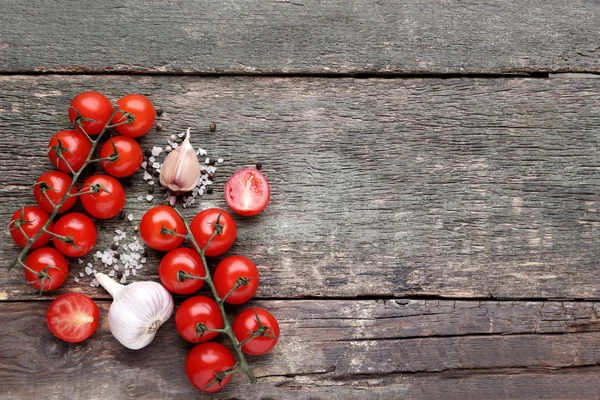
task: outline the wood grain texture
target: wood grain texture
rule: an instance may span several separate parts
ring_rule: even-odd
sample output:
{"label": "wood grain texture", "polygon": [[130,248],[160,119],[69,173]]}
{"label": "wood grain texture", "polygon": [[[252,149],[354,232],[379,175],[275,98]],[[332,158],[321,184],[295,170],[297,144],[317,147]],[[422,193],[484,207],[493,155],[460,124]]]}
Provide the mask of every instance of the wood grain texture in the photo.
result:
{"label": "wood grain texture", "polygon": [[467,74],[537,72],[600,72],[600,4],[593,0],[508,1],[413,0],[400,2],[349,0],[342,2],[327,2],[311,0],[158,1],[131,0],[121,4],[110,2],[31,1],[18,0],[5,2],[0,19],[0,71],[109,71],[266,74],[273,73],[440,73]]}
{"label": "wood grain texture", "polygon": [[[257,262],[262,276],[258,297],[269,298],[439,295],[457,297],[544,298],[599,298],[600,209],[600,79],[425,79],[395,80],[240,78],[47,76],[5,77],[0,78],[0,169],[0,221],[8,222],[17,205],[33,203],[30,185],[50,165],[45,156],[47,139],[56,131],[67,126],[66,107],[75,93],[96,88],[115,98],[130,91],[148,94],[165,112],[160,119],[165,129],[142,138],[141,146],[165,145],[167,137],[190,126],[197,132],[191,142],[226,160],[218,169],[215,191],[186,212],[191,217],[202,208],[225,205],[222,192],[227,177],[238,168],[260,160],[272,187],[272,200],[265,212],[253,219],[238,218],[238,241],[228,254],[244,254]],[[36,296],[17,270],[0,274],[0,293],[4,299],[30,299]],[[138,222],[151,203],[135,201],[147,188],[137,172],[125,206]],[[131,236],[133,227],[117,219],[99,222],[99,249],[109,248],[114,228],[125,227]],[[81,290],[97,298],[106,297],[105,291],[88,287],[89,279],[78,285],[70,279],[61,291]],[[0,242],[0,265],[6,265],[18,252],[10,239]],[[142,278],[155,279],[160,255],[152,251],[149,266],[142,271]],[[217,122],[217,132],[209,133],[208,124]],[[72,263],[73,274],[82,270],[84,266]]]}
{"label": "wood grain texture", "polygon": [[[488,302],[388,300],[366,301],[259,301],[252,304],[268,308],[280,321],[282,336],[280,342],[270,355],[250,358],[250,363],[259,380],[257,386],[251,386],[243,376],[234,377],[230,386],[215,397],[247,399],[263,398],[299,399],[331,398],[332,393],[352,399],[375,398],[465,399],[476,398],[512,399],[522,398],[545,399],[597,398],[600,394],[598,377],[600,358],[600,309],[598,303],[546,302]],[[108,302],[101,301],[102,323],[91,339],[80,344],[67,344],[56,339],[45,328],[44,318],[47,302],[0,302],[0,375],[5,396],[11,398],[66,398],[73,399],[120,398],[164,398],[185,399],[196,394],[184,375],[183,365],[186,355],[192,346],[179,338],[171,320],[164,325],[153,343],[142,351],[127,351],[109,334],[106,317]]]}

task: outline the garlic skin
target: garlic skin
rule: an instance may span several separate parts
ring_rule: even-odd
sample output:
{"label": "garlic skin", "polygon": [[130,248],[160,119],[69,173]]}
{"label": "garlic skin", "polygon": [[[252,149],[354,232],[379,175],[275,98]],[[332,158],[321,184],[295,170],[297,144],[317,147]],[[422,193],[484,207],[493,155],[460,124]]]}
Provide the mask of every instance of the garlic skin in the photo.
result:
{"label": "garlic skin", "polygon": [[161,325],[170,318],[174,309],[174,304],[172,296],[161,284],[149,281],[137,282],[125,286],[118,283],[105,274],[99,272],[94,276],[102,286],[110,293],[114,300],[109,309],[109,327],[112,334],[121,344],[130,349],[136,350],[145,347],[154,339],[156,332]]}
{"label": "garlic skin", "polygon": [[173,193],[180,193],[190,191],[196,187],[201,175],[201,168],[196,154],[189,141],[190,135],[190,128],[188,128],[186,136],[182,144],[168,154],[163,163],[160,174],[160,181],[161,185],[169,190]]}

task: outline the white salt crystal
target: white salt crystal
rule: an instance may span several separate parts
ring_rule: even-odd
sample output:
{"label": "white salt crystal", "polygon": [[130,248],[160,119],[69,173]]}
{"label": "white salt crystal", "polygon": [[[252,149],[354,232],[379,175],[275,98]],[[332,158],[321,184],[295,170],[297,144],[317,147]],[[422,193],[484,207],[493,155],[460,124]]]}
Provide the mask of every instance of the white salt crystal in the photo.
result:
{"label": "white salt crystal", "polygon": [[224,161],[223,158],[219,158],[217,161],[218,163],[222,163]]}
{"label": "white salt crystal", "polygon": [[171,146],[173,150],[177,148],[179,145],[176,143],[172,143]]}
{"label": "white salt crystal", "polygon": [[79,277],[83,277],[86,275],[82,272],[79,272]]}
{"label": "white salt crystal", "polygon": [[143,161],[141,165],[142,168],[145,169],[147,168],[147,162],[145,161]]}
{"label": "white salt crystal", "polygon": [[143,180],[150,180],[152,179],[152,175],[150,175],[146,170],[144,173]]}
{"label": "white salt crystal", "polygon": [[207,157],[205,160],[205,164],[209,164],[210,160],[211,159]]}
{"label": "white salt crystal", "polygon": [[137,197],[138,202],[139,201],[141,201],[145,198],[144,197],[140,195],[140,196]]}
{"label": "white salt crystal", "polygon": [[133,221],[133,214],[130,213],[127,217],[127,218],[129,221]]}
{"label": "white salt crystal", "polygon": [[125,276],[129,276],[130,275],[130,271],[128,268],[125,272]]}
{"label": "white salt crystal", "polygon": [[154,156],[159,156],[163,149],[161,148],[163,147],[159,147],[155,146],[156,147],[153,147],[151,151],[153,157]]}
{"label": "white salt crystal", "polygon": [[138,270],[143,268],[143,265],[136,265],[135,269],[137,269]]}
{"label": "white salt crystal", "polygon": [[136,276],[136,270],[135,269],[131,271],[131,274],[134,276]]}
{"label": "white salt crystal", "polygon": [[146,263],[147,259],[146,257],[142,257],[144,258],[140,258],[142,259],[140,260],[142,264]]}
{"label": "white salt crystal", "polygon": [[148,161],[152,163],[154,163],[156,160],[154,156],[150,156],[152,157],[149,157]]}
{"label": "white salt crystal", "polygon": [[87,266],[85,268],[85,272],[87,275],[91,275],[93,271],[91,267]]}
{"label": "white salt crystal", "polygon": [[186,134],[186,132],[182,132],[178,134],[178,138],[179,136],[180,138],[185,136]]}
{"label": "white salt crystal", "polygon": [[124,274],[120,280],[121,285],[122,284],[126,283],[126,277]]}
{"label": "white salt crystal", "polygon": [[156,183],[153,181],[149,181],[148,183],[149,185],[153,185]]}
{"label": "white salt crystal", "polygon": [[84,261],[82,259],[78,258],[77,262],[78,260],[78,264],[83,264]]}
{"label": "white salt crystal", "polygon": [[151,201],[153,200],[154,196],[149,194],[146,196],[146,200],[150,202]]}
{"label": "white salt crystal", "polygon": [[207,155],[207,151],[201,148],[198,149],[198,154],[202,156],[205,155]]}
{"label": "white salt crystal", "polygon": [[80,281],[78,277],[74,277],[74,281],[77,283],[81,282]]}
{"label": "white salt crystal", "polygon": [[152,168],[159,169],[161,166],[162,165],[158,162],[153,162],[152,166],[154,167]]}
{"label": "white salt crystal", "polygon": [[112,270],[108,272],[108,276],[112,277],[115,276],[115,272],[116,271]]}
{"label": "white salt crystal", "polygon": [[169,202],[171,206],[175,206],[177,197],[175,196],[170,196],[169,198]]}

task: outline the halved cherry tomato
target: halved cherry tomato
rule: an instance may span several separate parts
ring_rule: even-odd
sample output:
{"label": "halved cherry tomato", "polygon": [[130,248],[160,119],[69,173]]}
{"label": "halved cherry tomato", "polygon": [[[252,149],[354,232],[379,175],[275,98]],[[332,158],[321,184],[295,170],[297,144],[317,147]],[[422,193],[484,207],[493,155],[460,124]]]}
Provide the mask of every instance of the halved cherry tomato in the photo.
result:
{"label": "halved cherry tomato", "polygon": [[207,331],[206,328],[213,329],[222,329],[224,325],[223,318],[218,305],[214,300],[206,296],[194,296],[187,299],[181,304],[176,313],[175,320],[176,328],[182,338],[189,342],[196,343],[206,342],[214,338],[219,333]]}
{"label": "halved cherry tomato", "polygon": [[255,294],[259,284],[259,273],[254,263],[249,259],[243,256],[235,255],[223,259],[218,265],[213,275],[213,282],[219,296],[222,298],[229,293],[238,283],[238,288],[229,294],[225,300],[226,303],[237,305],[244,303],[251,299]]}
{"label": "halved cherry tomato", "polygon": [[[72,182],[72,177],[64,172],[54,170],[43,173],[37,180],[34,186],[34,196],[40,208],[48,213],[52,213],[56,204],[57,206],[65,196],[69,187]],[[76,197],[69,197],[63,204],[57,213],[64,213],[74,206],[76,202]],[[75,184],[73,186],[69,194],[74,194],[78,192]]]}
{"label": "halved cherry tomato", "polygon": [[270,198],[270,187],[266,178],[261,172],[253,168],[245,168],[237,171],[230,177],[225,186],[225,197],[228,204],[231,209],[238,214],[245,216],[250,216],[255,215],[264,210],[268,203]]}
{"label": "halved cherry tomato", "polygon": [[58,288],[65,280],[68,274],[69,268],[68,262],[62,254],[56,249],[48,247],[45,247],[35,250],[27,257],[24,263],[31,269],[37,272],[43,272],[48,276],[41,277],[24,268],[25,277],[29,284],[37,289],[41,289],[43,280],[43,291],[49,291]]}
{"label": "halved cherry tomato", "polygon": [[222,233],[216,235],[205,250],[205,256],[217,256],[226,252],[233,244],[236,238],[237,231],[235,222],[229,213],[219,208],[212,208],[201,211],[197,214],[190,225],[190,228],[195,239],[201,248],[204,247],[215,230],[215,225],[219,217],[219,223],[222,227]]}
{"label": "halved cherry tomato", "polygon": [[210,393],[219,391],[231,380],[231,374],[220,381],[216,381],[211,384],[217,374],[222,373],[232,368],[235,364],[235,360],[231,352],[228,348],[221,344],[213,342],[199,344],[192,349],[186,358],[185,367],[187,376],[192,385],[199,390]]}
{"label": "halved cherry tomato", "polygon": [[94,222],[86,215],[78,212],[74,212],[65,215],[55,222],[52,232],[58,235],[72,239],[72,243],[63,242],[58,238],[53,238],[55,247],[63,254],[69,257],[80,257],[90,252],[96,243],[97,235],[97,231]]}
{"label": "halved cherry tomato", "polygon": [[95,218],[106,219],[111,218],[118,214],[123,208],[125,204],[125,192],[120,182],[111,176],[98,174],[100,175],[94,175],[87,179],[82,186],[81,190],[85,193],[80,196],[83,205],[86,211]]}
{"label": "halved cherry tomato", "polygon": [[[26,246],[29,238],[33,238],[34,235],[37,234],[49,218],[49,215],[40,208],[33,206],[25,206],[18,210],[14,213],[9,224],[10,233],[16,244],[22,248]],[[50,241],[51,237],[48,233],[42,233],[38,239],[33,244],[30,248],[33,249],[39,248],[46,245]],[[46,230],[51,231],[53,225],[51,221]],[[22,234],[24,232],[27,237]]]}
{"label": "halved cherry tomato", "polygon": [[[70,121],[78,131],[84,131],[89,135],[94,136],[99,134],[110,119],[113,109],[111,102],[105,96],[98,92],[93,91],[89,91],[78,94],[74,97],[70,105],[68,113]],[[75,121],[81,117],[81,127]]]}
{"label": "halved cherry tomato", "polygon": [[98,306],[93,302],[91,298],[83,294],[71,292],[58,296],[50,305],[46,315],[46,319],[49,330],[59,339],[69,342],[80,342],[86,339],[94,333],[98,326],[100,314]]}
{"label": "halved cherry tomato", "polygon": [[245,310],[238,315],[233,325],[233,331],[235,336],[240,343],[251,337],[255,331],[260,330],[262,334],[250,340],[241,347],[242,351],[251,355],[261,355],[266,353],[272,349],[278,341],[280,334],[279,324],[274,316],[264,309],[258,307]]}
{"label": "halved cherry tomato", "polygon": [[[78,172],[83,166],[91,150],[91,142],[85,135],[75,130],[64,130],[55,134],[50,140],[48,146],[48,155],[52,163],[60,170],[64,172],[71,173],[70,166],[74,172]],[[58,156],[61,155],[68,164],[68,165]]]}
{"label": "halved cherry tomato", "polygon": [[[132,114],[134,118],[133,122],[117,126],[116,129],[122,135],[130,137],[139,137],[145,135],[153,126],[156,116],[156,111],[151,101],[145,96],[138,94],[131,94],[123,97],[116,102],[120,110]],[[114,125],[127,120],[127,117],[118,111],[113,118],[112,123]]]}
{"label": "halved cherry tomato", "polygon": [[166,289],[175,294],[190,294],[199,290],[203,286],[204,281],[200,279],[185,278],[181,276],[182,272],[194,276],[205,278],[206,274],[201,258],[197,252],[187,248],[177,248],[167,253],[162,259],[159,268],[159,275],[161,282]]}
{"label": "halved cherry tomato", "polygon": [[147,245],[154,249],[161,251],[169,251],[179,247],[185,238],[173,235],[165,233],[161,233],[162,228],[173,230],[180,235],[186,235],[185,225],[177,213],[170,206],[156,206],[147,211],[142,218],[140,225],[140,232],[143,239]]}
{"label": "halved cherry tomato", "polygon": [[115,136],[107,141],[103,146],[100,153],[100,158],[107,158],[113,154],[115,150],[119,156],[116,161],[102,161],[101,164],[105,171],[111,175],[117,177],[127,177],[133,175],[139,168],[143,161],[143,153],[141,147],[134,139],[124,136]]}

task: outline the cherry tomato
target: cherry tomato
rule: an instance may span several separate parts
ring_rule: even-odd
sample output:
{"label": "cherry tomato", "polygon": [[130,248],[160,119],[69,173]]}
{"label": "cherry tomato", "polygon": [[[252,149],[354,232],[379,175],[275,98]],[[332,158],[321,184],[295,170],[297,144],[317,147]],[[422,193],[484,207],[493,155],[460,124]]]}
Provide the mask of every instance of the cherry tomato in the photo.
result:
{"label": "cherry tomato", "polygon": [[103,146],[100,153],[100,158],[106,158],[114,154],[113,143],[119,156],[119,158],[115,161],[102,161],[101,164],[105,171],[111,175],[117,177],[127,177],[133,175],[139,168],[143,161],[143,153],[141,147],[135,140],[125,136],[115,136],[106,142]]}
{"label": "cherry tomato", "polygon": [[239,287],[230,294],[225,300],[226,303],[235,305],[245,303],[253,297],[259,285],[259,273],[254,263],[249,259],[243,256],[235,255],[223,259],[218,265],[213,275],[213,282],[219,296],[222,298],[233,289],[235,285],[239,282]]}
{"label": "cherry tomato", "polygon": [[[117,101],[117,104],[121,110],[129,113],[134,116],[134,122],[117,126],[116,129],[122,135],[130,137],[139,137],[145,135],[153,126],[156,116],[155,108],[149,99],[142,95],[138,94],[131,94],[123,97]],[[126,120],[126,118],[121,112],[117,112],[113,118],[112,125],[117,124]]]}
{"label": "cherry tomato", "polygon": [[73,240],[73,244],[64,242],[57,238],[54,238],[54,245],[64,255],[70,257],[80,257],[90,252],[93,247],[96,243],[97,235],[97,231],[93,221],[86,215],[78,212],[74,212],[65,215],[55,222],[52,232],[58,235],[64,236]]}
{"label": "cherry tomato", "polygon": [[[67,191],[72,182],[72,177],[64,172],[56,171],[52,170],[44,173],[38,178],[34,187],[34,197],[40,208],[48,213],[52,213],[54,209],[54,205],[58,205],[67,193]],[[64,213],[74,206],[76,202],[76,197],[69,197],[63,204],[57,213]],[[77,189],[74,184],[69,194],[73,194],[77,193]],[[52,204],[48,201],[51,200]]]}
{"label": "cherry tomato", "polygon": [[181,235],[186,235],[185,225],[177,213],[170,206],[156,206],[147,211],[142,218],[140,225],[140,232],[143,239],[147,245],[154,249],[161,251],[169,251],[179,247],[185,238],[173,235],[166,233],[161,233],[162,227],[172,230]]}
{"label": "cherry tomato", "polygon": [[84,194],[80,196],[83,205],[85,209],[91,216],[102,219],[106,219],[111,218],[118,214],[123,208],[125,204],[125,193],[121,183],[111,176],[105,175],[93,175],[85,181],[82,187],[82,191],[90,194]]}
{"label": "cherry tomato", "polygon": [[220,214],[219,225],[223,225],[223,232],[215,236],[205,251],[205,256],[217,256],[226,252],[232,245],[236,238],[237,232],[235,222],[229,213],[219,208],[211,208],[202,211],[195,216],[190,225],[190,228],[195,239],[201,248],[205,246],[215,229],[214,225]]}
{"label": "cherry tomato", "polygon": [[[14,213],[9,224],[10,234],[17,245],[23,248],[27,245],[28,238],[32,238],[39,231],[49,218],[49,215],[40,208],[33,206],[25,206]],[[46,245],[50,241],[51,237],[48,233],[43,233],[33,244],[30,248],[33,249],[39,248]],[[46,230],[51,231],[53,225],[51,222]],[[22,230],[27,236],[26,238],[23,234]],[[19,225],[23,230],[19,229]]]}
{"label": "cherry tomato", "polygon": [[180,272],[185,272],[192,276],[205,277],[205,270],[201,258],[197,252],[187,248],[176,248],[165,255],[162,259],[159,268],[159,277],[164,287],[171,292],[177,294],[190,294],[195,292],[203,286],[204,280],[185,278],[180,277]]}
{"label": "cherry tomato", "polygon": [[222,329],[224,322],[218,304],[212,299],[206,296],[194,296],[187,299],[181,304],[176,313],[175,320],[176,328],[182,338],[189,342],[196,343],[206,342],[214,338],[219,333],[206,331],[205,328],[218,329]]}
{"label": "cherry tomato", "polygon": [[227,376],[220,381],[215,382],[207,387],[208,384],[214,380],[217,374],[225,372],[235,365],[235,360],[231,352],[228,348],[221,344],[213,342],[198,344],[191,350],[186,359],[185,366],[187,377],[194,387],[199,390],[210,393],[219,391],[230,381],[231,375]]}
{"label": "cherry tomato", "polygon": [[80,116],[83,117],[81,124],[86,134],[93,136],[98,135],[103,129],[110,119],[113,111],[113,107],[111,103],[105,96],[98,92],[93,91],[89,91],[78,94],[74,97],[70,105],[68,113],[70,121],[78,131],[82,132],[82,128],[77,125],[75,120]]}
{"label": "cherry tomato", "polygon": [[[52,163],[60,170],[64,172],[70,173],[69,164],[74,172],[78,172],[83,166],[91,150],[91,143],[85,135],[75,130],[64,130],[55,134],[50,140],[48,146],[49,150],[48,155]],[[60,153],[68,165],[59,157]]]}
{"label": "cherry tomato", "polygon": [[41,289],[43,279],[43,291],[49,291],[58,288],[65,280],[68,274],[69,268],[68,262],[62,254],[56,249],[48,247],[44,247],[31,252],[24,262],[28,267],[37,272],[45,271],[46,277],[41,277],[24,268],[25,278],[30,284],[37,289]]}
{"label": "cherry tomato", "polygon": [[[233,325],[233,332],[239,342],[242,342],[253,335],[254,332],[260,329],[264,333],[248,342],[242,346],[242,351],[251,355],[261,355],[267,353],[275,346],[278,341],[280,333],[279,325],[274,316],[264,309],[258,307],[245,310],[238,315]],[[258,319],[262,325],[263,329],[259,326]]]}
{"label": "cherry tomato", "polygon": [[260,171],[252,168],[245,168],[237,171],[230,177],[225,186],[225,197],[228,204],[231,209],[238,214],[245,216],[250,216],[255,215],[264,210],[268,203],[270,198],[270,187],[266,178]]}
{"label": "cherry tomato", "polygon": [[59,339],[69,342],[80,342],[86,339],[94,333],[98,326],[100,314],[98,306],[93,302],[91,298],[83,294],[71,292],[58,296],[50,305],[46,315],[46,319],[49,330]]}

